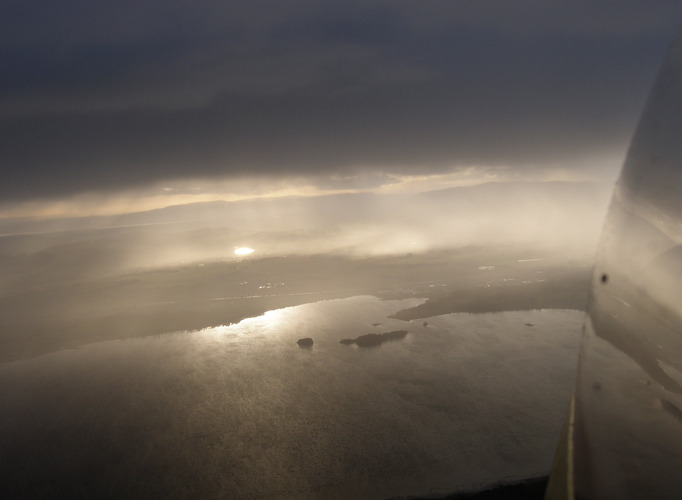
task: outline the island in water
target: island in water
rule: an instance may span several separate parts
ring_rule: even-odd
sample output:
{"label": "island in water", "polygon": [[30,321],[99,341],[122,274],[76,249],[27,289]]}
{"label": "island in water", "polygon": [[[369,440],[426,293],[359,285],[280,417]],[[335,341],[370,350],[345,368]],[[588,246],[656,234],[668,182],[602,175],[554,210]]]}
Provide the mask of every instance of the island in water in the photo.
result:
{"label": "island in water", "polygon": [[397,330],[378,334],[372,333],[360,336],[354,339],[344,339],[340,341],[341,344],[348,345],[354,344],[360,347],[373,347],[378,346],[385,342],[402,339],[406,336],[408,332],[404,330]]}

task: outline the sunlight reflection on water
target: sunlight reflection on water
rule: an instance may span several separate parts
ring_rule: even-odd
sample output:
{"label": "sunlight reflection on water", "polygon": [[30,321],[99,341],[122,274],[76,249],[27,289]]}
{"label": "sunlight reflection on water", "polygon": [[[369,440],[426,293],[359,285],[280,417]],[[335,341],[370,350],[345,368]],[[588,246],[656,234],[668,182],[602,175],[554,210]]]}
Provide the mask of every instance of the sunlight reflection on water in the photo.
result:
{"label": "sunlight reflection on water", "polygon": [[[0,365],[0,439],[3,470],[18,483],[16,493],[31,494],[34,484],[43,484],[64,495],[73,495],[77,484],[90,496],[100,495],[177,498],[192,496],[242,498],[383,498],[451,491],[469,484],[547,472],[572,387],[583,314],[576,311],[552,310],[481,314],[452,314],[408,323],[386,317],[421,300],[386,301],[363,296],[280,309],[233,325],[124,341],[104,342],[73,351],[62,351],[30,360]],[[398,329],[409,330],[407,337],[374,348],[340,345],[340,339]],[[296,339],[313,337],[312,349],[298,348]],[[88,483],[83,487],[82,475],[93,470]]]}
{"label": "sunlight reflection on water", "polygon": [[243,256],[248,255],[254,253],[255,250],[251,248],[247,247],[239,247],[235,248],[234,253],[236,255]]}

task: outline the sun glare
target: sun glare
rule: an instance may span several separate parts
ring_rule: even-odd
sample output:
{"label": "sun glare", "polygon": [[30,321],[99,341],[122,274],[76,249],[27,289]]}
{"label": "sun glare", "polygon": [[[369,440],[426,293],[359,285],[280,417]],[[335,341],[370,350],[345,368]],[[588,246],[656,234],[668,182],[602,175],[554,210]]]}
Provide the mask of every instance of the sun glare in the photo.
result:
{"label": "sun glare", "polygon": [[247,247],[239,247],[234,250],[235,255],[248,255],[254,252],[254,249]]}

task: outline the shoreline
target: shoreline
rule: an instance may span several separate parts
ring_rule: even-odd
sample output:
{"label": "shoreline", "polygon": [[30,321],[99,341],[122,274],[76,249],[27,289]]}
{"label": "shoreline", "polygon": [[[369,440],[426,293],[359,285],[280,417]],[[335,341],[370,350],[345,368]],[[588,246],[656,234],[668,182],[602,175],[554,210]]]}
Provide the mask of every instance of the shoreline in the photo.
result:
{"label": "shoreline", "polygon": [[537,259],[525,259],[529,252],[517,249],[496,249],[490,248],[364,259],[344,259],[337,256],[287,257],[154,270],[76,283],[49,283],[31,290],[18,291],[0,299],[0,362],[15,361],[65,349],[70,349],[100,341],[143,337],[178,331],[191,331],[218,325],[228,325],[261,315],[268,311],[326,300],[347,298],[360,295],[371,295],[383,300],[414,298],[424,299],[423,304],[396,312],[390,317],[406,321],[459,312],[478,313],[542,309],[585,309],[592,270],[582,263],[565,257],[540,255]]}
{"label": "shoreline", "polygon": [[452,493],[445,496],[435,496],[397,497],[389,500],[541,500],[544,498],[546,489],[549,481],[549,475],[532,476],[527,478],[510,480],[500,480],[479,488]]}

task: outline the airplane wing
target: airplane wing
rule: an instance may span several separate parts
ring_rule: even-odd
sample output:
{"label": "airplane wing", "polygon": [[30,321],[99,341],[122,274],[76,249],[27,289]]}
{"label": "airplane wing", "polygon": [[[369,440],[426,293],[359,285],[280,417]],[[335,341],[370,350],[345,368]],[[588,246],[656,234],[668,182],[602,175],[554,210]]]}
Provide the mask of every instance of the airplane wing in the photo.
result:
{"label": "airplane wing", "polygon": [[670,49],[634,135],[608,212],[593,275],[590,301],[580,355],[576,391],[564,438],[545,498],[682,498],[682,32]]}

